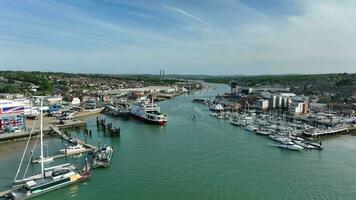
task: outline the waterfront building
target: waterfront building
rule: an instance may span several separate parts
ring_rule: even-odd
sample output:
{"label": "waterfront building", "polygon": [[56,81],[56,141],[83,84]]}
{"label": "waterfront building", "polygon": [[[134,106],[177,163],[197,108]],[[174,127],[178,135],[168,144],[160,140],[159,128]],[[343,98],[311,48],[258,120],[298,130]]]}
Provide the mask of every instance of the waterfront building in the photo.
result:
{"label": "waterfront building", "polygon": [[289,108],[289,113],[292,115],[301,114],[303,113],[303,109],[304,103],[302,102],[292,102]]}
{"label": "waterfront building", "polygon": [[268,109],[269,105],[269,100],[265,99],[261,99],[257,101],[257,107],[262,110],[264,110]]}
{"label": "waterfront building", "polygon": [[230,91],[231,95],[238,95],[238,87],[237,82],[233,81],[231,81],[230,84],[230,88],[231,90]]}
{"label": "waterfront building", "polygon": [[73,99],[72,97],[71,105],[76,106],[80,105],[81,102],[79,98],[75,97]]}
{"label": "waterfront building", "polygon": [[85,109],[91,110],[96,109],[97,104],[96,106],[96,100],[92,98],[93,99],[90,99],[86,101],[85,102]]}
{"label": "waterfront building", "polygon": [[309,110],[310,105],[309,107],[309,102],[307,101],[306,100],[303,104],[303,109],[302,114],[306,114],[309,113],[310,109]]}
{"label": "waterfront building", "polygon": [[237,88],[238,94],[242,94],[249,95],[252,91],[253,93],[253,89],[251,87],[241,86]]}
{"label": "waterfront building", "polygon": [[326,110],[327,108],[327,104],[323,103],[316,103],[312,102],[308,105],[310,105],[310,110],[314,112],[322,112]]}
{"label": "waterfront building", "polygon": [[281,99],[282,99],[281,108],[288,108],[290,103],[290,101],[289,97],[286,96],[282,96]]}
{"label": "waterfront building", "polygon": [[265,99],[270,99],[272,96],[270,92],[266,92],[264,91],[260,93],[261,97]]}
{"label": "waterfront building", "polygon": [[21,98],[25,97],[24,96],[23,94],[14,94],[4,93],[0,93],[0,99],[4,99],[11,100]]}
{"label": "waterfront building", "polygon": [[46,98],[47,103],[48,105],[61,104],[63,99],[61,96],[53,96],[55,97],[50,97]]}
{"label": "waterfront building", "polygon": [[10,132],[18,130],[23,129],[26,127],[26,117],[24,113],[25,108],[25,104],[21,103],[20,101],[8,100],[0,100],[0,131],[3,132]]}
{"label": "waterfront building", "polygon": [[190,81],[187,81],[183,82],[177,82],[175,83],[177,87],[178,86],[180,88],[184,87],[185,88],[189,90],[200,89],[202,88],[202,84],[200,82]]}

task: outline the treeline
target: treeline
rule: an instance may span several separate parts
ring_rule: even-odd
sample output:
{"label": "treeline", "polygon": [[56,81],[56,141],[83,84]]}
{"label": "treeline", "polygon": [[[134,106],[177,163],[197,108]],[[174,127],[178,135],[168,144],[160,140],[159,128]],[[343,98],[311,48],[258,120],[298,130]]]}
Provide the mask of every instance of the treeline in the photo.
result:
{"label": "treeline", "polygon": [[210,77],[203,79],[208,82],[219,83],[229,83],[232,81],[234,81],[241,85],[252,86],[259,85],[257,84],[264,85],[271,85],[275,84],[284,85],[301,85],[317,83],[327,83],[328,85],[332,84],[336,86],[351,86],[356,85],[356,74],[340,73],[342,74],[308,74],[304,75],[300,74],[284,75],[271,75],[249,76],[222,76]]}
{"label": "treeline", "polygon": [[0,87],[0,92],[3,93],[23,93],[27,91],[32,85],[35,85],[39,87],[37,90],[38,90],[38,94],[46,93],[50,93],[53,89],[53,84],[48,78],[45,73],[39,72],[35,72],[13,71],[0,71],[0,77],[2,77],[2,84],[1,82],[2,87]]}
{"label": "treeline", "polygon": [[[75,73],[52,72],[26,71],[0,71],[0,93],[25,93],[29,92],[33,93],[37,95],[43,95],[52,93],[55,87],[62,86],[64,87],[65,83],[65,78],[74,78],[85,77],[99,79],[105,79],[109,82],[111,79],[127,81],[141,81],[145,83],[145,85],[165,85],[174,83],[176,81],[169,79],[162,79],[158,76],[142,75],[119,75],[97,74],[87,74],[81,73],[73,74]],[[30,89],[32,85],[38,86],[37,92],[31,92]],[[61,80],[54,83],[53,80]]]}

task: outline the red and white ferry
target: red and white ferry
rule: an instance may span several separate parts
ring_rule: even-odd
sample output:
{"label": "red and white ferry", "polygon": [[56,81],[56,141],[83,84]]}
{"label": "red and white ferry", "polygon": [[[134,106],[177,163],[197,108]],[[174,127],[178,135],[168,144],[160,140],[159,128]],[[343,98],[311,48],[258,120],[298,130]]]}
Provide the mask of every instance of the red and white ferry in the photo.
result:
{"label": "red and white ferry", "polygon": [[131,115],[138,119],[154,124],[163,125],[168,122],[168,116],[160,111],[160,107],[156,104],[152,102],[151,103],[146,101],[144,102],[140,102],[136,103],[131,107],[130,111]]}

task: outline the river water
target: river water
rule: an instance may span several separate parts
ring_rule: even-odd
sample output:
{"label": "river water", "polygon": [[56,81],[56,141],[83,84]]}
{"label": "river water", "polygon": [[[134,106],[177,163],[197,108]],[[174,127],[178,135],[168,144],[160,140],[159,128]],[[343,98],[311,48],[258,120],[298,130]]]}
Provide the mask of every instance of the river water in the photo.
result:
{"label": "river water", "polygon": [[[226,121],[215,119],[209,116],[208,108],[204,105],[192,103],[192,99],[198,97],[210,97],[216,94],[216,90],[205,90],[201,93],[189,96],[180,96],[175,99],[160,102],[161,110],[169,115],[169,122],[164,126],[149,125],[135,120],[123,120],[102,115],[107,121],[121,127],[121,138],[106,137],[102,131],[96,129],[95,117],[88,118],[88,128],[93,131],[93,136],[88,142],[95,144],[99,137],[102,144],[109,144],[114,146],[115,151],[111,167],[107,169],[96,169],[90,180],[49,193],[38,198],[55,200],[70,199],[96,200],[101,199],[142,200],[184,200],[188,199],[205,200],[212,199],[216,200],[235,199],[356,199],[356,137],[349,135],[337,136],[323,140],[324,151],[306,150],[299,152],[285,150],[272,146],[273,142],[267,138],[250,133],[242,129],[231,125]],[[9,183],[14,177],[25,141],[21,141],[10,144],[0,144],[0,190],[8,190]],[[48,153],[52,154],[64,147],[60,139],[54,137],[45,139],[48,146]],[[220,93],[229,90],[226,85],[210,85],[218,88]],[[73,130],[71,135],[83,138],[82,130]],[[66,161],[79,163],[83,161],[84,157],[78,158],[70,158]],[[67,162],[63,159],[52,164]],[[196,115],[197,120],[192,120],[192,114]],[[29,170],[36,170],[36,166],[31,166]]]}

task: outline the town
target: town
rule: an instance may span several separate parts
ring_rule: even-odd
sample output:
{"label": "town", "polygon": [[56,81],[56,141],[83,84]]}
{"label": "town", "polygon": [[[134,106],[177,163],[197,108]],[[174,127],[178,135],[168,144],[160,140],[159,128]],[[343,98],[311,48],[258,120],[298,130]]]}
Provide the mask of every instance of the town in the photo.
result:
{"label": "town", "polygon": [[[265,84],[255,84],[259,81],[252,82],[252,86],[240,85],[235,81],[229,81],[230,92],[215,96],[215,98],[206,99],[202,98],[194,99],[193,102],[204,103],[214,112],[211,116],[221,119],[228,119],[232,125],[245,127],[246,130],[258,133],[257,134],[269,136],[271,139],[281,143],[280,147],[294,150],[311,149],[321,149],[321,143],[313,141],[310,139],[322,136],[351,132],[356,129],[356,118],[355,112],[356,108],[355,81],[355,75],[346,75],[347,80],[351,83],[345,87],[339,87],[340,93],[332,87],[333,93],[328,92],[330,88],[319,88],[318,92],[314,92],[313,95],[305,95],[305,91],[296,89],[296,87],[292,90],[288,85],[274,84],[269,83]],[[326,97],[334,96],[336,100],[325,101]],[[300,137],[311,138],[306,140]],[[296,86],[297,82],[290,84]],[[340,102],[340,98],[345,100]],[[308,82],[314,81],[310,79]]]}
{"label": "town", "polygon": [[[202,83],[195,81],[189,81],[174,79],[165,79],[163,69],[158,77],[141,76],[125,76],[103,75],[73,74],[33,72],[0,72],[1,78],[0,90],[8,93],[0,93],[0,106],[1,110],[0,131],[0,140],[14,139],[20,136],[23,137],[28,134],[19,134],[26,131],[32,124],[32,120],[39,116],[41,109],[45,114],[47,126],[61,123],[62,127],[66,124],[70,124],[73,126],[81,123],[77,118],[93,115],[109,110],[111,114],[118,114],[122,113],[124,106],[128,106],[137,101],[142,101],[147,99],[150,101],[159,101],[172,98],[190,91],[202,88]],[[43,107],[39,106],[43,98]],[[10,91],[9,88],[16,88]],[[127,112],[123,114],[128,115],[128,109]],[[5,134],[7,133],[17,133],[15,134]],[[76,120],[75,124],[72,120]]]}
{"label": "town", "polygon": [[[57,175],[57,171],[64,171],[68,175],[78,177],[74,181],[85,179],[91,176],[91,170],[95,168],[109,167],[116,147],[111,145],[102,144],[98,135],[92,136],[101,131],[105,137],[110,137],[114,141],[121,137],[121,131],[125,132],[117,122],[123,120],[136,118],[147,123],[162,126],[168,122],[168,115],[159,109],[158,101],[171,100],[182,95],[188,96],[193,105],[206,105],[206,112],[218,120],[227,120],[227,126],[237,126],[249,133],[265,136],[273,141],[272,146],[293,151],[298,151],[310,149],[320,150],[324,148],[321,138],[340,134],[353,133],[356,128],[354,74],[340,75],[345,78],[338,81],[338,88],[333,90],[316,87],[318,92],[311,89],[319,84],[302,89],[298,80],[284,84],[271,81],[261,82],[258,77],[252,82],[249,77],[221,77],[183,76],[165,75],[161,69],[159,75],[108,75],[31,72],[15,72],[11,71],[1,72],[0,97],[0,142],[5,144],[28,138],[24,156],[30,140],[37,138],[30,156],[29,164],[41,164],[45,175],[65,181],[62,176]],[[17,189],[7,190],[0,193],[0,196],[11,197],[18,195],[34,195],[29,193],[23,194],[23,187],[30,189],[31,180],[41,180],[41,174],[18,180],[18,172],[15,177],[15,185],[27,184]],[[62,139],[62,149],[52,155],[44,155],[42,139],[44,135],[56,136]],[[71,157],[84,154],[86,157],[83,167],[79,168],[69,163],[48,168],[43,168],[43,164],[51,162],[56,159]],[[35,157],[34,151],[38,137],[41,137],[41,157]],[[96,118],[96,129],[89,128],[88,119]],[[220,91],[216,86],[228,86],[229,90]],[[191,121],[200,120],[193,111]],[[81,136],[72,135],[73,130],[80,130]],[[218,78],[222,84],[210,83]],[[201,92],[208,92],[209,96],[199,96]],[[106,121],[108,117],[113,117],[114,121]],[[303,82],[313,82],[307,79]],[[51,179],[47,184],[53,184]],[[332,74],[327,76],[341,76]],[[97,141],[95,146],[93,139]]]}

